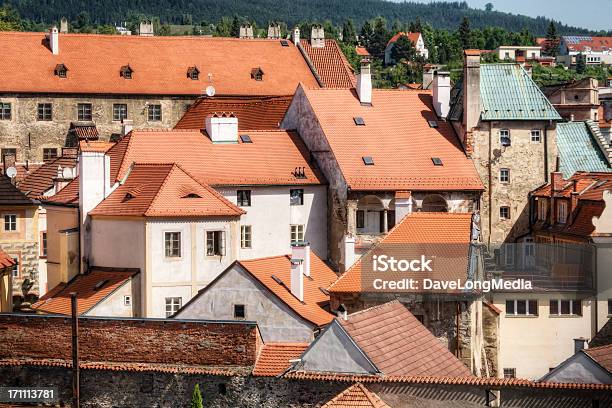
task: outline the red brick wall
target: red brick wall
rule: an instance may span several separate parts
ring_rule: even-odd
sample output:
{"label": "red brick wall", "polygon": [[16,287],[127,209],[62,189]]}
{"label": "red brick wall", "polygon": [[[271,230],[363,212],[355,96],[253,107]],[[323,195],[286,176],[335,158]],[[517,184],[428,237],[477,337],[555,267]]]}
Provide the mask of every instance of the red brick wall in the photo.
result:
{"label": "red brick wall", "polygon": [[[80,361],[107,362],[130,362],[227,366],[249,366],[254,365],[258,349],[259,339],[257,325],[246,323],[188,322],[177,320],[157,320],[137,319],[127,320],[79,318]],[[22,358],[71,360],[71,322],[70,318],[27,315],[0,315],[0,359]]]}

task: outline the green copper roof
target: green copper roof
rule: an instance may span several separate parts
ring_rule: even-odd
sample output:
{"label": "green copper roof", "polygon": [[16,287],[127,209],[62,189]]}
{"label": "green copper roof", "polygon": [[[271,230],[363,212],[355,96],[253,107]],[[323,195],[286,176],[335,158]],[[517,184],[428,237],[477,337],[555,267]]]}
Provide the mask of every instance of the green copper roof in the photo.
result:
{"label": "green copper roof", "polygon": [[[560,116],[526,71],[520,65],[505,63],[497,64],[481,64],[480,69],[481,120],[561,120]],[[449,120],[461,120],[463,113],[463,88],[461,79],[455,85],[451,93],[451,108],[448,116]]]}
{"label": "green copper roof", "polygon": [[570,177],[577,171],[606,172],[612,172],[612,171],[600,147],[591,133],[585,122],[567,122],[557,124],[556,137],[558,149],[560,170],[566,179]]}
{"label": "green copper roof", "polygon": [[560,116],[526,71],[518,64],[482,64],[480,70],[480,85],[482,109],[481,120],[561,120]]}

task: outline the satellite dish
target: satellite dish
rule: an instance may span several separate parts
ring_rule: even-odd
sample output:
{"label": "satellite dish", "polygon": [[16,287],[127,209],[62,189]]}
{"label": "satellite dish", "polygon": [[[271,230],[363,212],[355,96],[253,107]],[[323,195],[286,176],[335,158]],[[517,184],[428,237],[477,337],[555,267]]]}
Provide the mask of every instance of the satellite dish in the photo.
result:
{"label": "satellite dish", "polygon": [[211,85],[206,88],[206,92],[207,96],[211,97],[215,95],[215,88]]}
{"label": "satellite dish", "polygon": [[14,167],[10,167],[6,169],[6,176],[8,176],[10,178],[14,178],[17,174],[17,169]]}

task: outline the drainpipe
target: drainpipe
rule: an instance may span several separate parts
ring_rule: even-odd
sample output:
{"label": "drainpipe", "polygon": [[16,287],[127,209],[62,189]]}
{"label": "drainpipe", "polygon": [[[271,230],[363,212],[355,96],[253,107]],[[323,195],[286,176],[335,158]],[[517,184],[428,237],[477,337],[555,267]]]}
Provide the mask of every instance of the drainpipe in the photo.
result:
{"label": "drainpipe", "polygon": [[488,221],[488,247],[490,248],[491,244],[492,226],[492,161],[492,125],[489,121],[489,125],[488,158],[488,210],[489,214]]}
{"label": "drainpipe", "polygon": [[[544,180],[546,184],[548,181],[548,172],[549,174],[548,167],[548,128],[549,124],[546,124],[544,128]],[[553,121],[549,121],[550,124]]]}
{"label": "drainpipe", "polygon": [[460,304],[457,300],[456,303],[456,328],[457,332],[456,337],[456,357],[459,358],[460,356],[460,333],[459,329],[460,323]]}

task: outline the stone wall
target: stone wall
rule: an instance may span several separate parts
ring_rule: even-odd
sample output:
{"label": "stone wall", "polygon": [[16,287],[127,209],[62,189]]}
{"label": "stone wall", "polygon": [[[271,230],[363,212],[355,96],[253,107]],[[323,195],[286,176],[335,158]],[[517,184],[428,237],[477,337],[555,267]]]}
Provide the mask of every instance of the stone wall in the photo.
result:
{"label": "stone wall", "polygon": [[[121,134],[121,121],[113,121],[113,104],[127,104],[128,119],[132,120],[134,128],[172,128],[183,115],[187,108],[195,101],[196,97],[192,96],[122,95],[82,95],[36,94],[32,95],[16,94],[0,94],[0,102],[11,103],[11,120],[0,120],[0,148],[17,148],[17,162],[41,162],[43,158],[43,148],[58,148],[58,155],[61,147],[65,145],[71,123],[78,122],[77,111],[77,103],[92,103],[92,121],[96,124],[101,140],[109,140],[112,134]],[[37,121],[38,103],[52,103],[52,121]],[[148,121],[148,107],[152,104],[162,105],[162,121]]]}
{"label": "stone wall", "polygon": [[[19,263],[18,267],[20,272],[19,277],[12,277],[13,296],[21,298],[23,294],[22,291],[22,284],[27,277],[33,284],[29,293],[39,293],[39,277],[38,277],[40,253],[39,248],[39,243],[35,241],[15,241],[11,242],[2,242],[1,246],[4,251],[10,255],[17,258]],[[15,306],[19,306],[16,302]]]}

